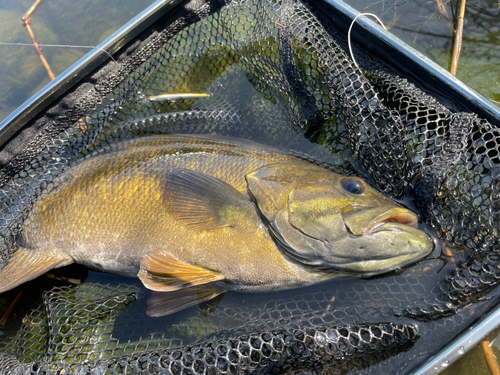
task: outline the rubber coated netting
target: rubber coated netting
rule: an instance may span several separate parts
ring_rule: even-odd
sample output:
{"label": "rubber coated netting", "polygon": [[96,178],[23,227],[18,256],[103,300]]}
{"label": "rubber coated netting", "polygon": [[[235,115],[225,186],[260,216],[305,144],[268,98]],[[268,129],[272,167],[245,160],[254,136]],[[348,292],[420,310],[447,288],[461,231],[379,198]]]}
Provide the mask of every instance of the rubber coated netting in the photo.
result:
{"label": "rubber coated netting", "polygon": [[[497,284],[500,277],[500,189],[499,128],[471,113],[460,112],[438,97],[431,96],[359,47],[354,48],[362,69],[355,68],[345,45],[346,35],[312,5],[293,0],[185,2],[157,22],[150,29],[23,128],[0,152],[1,212],[0,268],[9,260],[24,220],[38,197],[62,171],[109,144],[149,133],[212,133],[246,138],[308,155],[342,172],[361,175],[383,192],[417,209],[439,246],[427,259],[405,270],[370,279],[335,280],[308,288],[265,294],[228,293],[219,305],[209,302],[163,318],[149,318],[144,313],[149,292],[135,279],[91,272],[83,283],[87,271],[78,265],[55,271],[51,279],[44,276],[0,296],[0,316],[4,315],[15,298],[24,293],[0,333],[0,374],[97,374],[136,373],[152,374],[321,373],[406,374],[431,356],[498,301]],[[148,97],[166,92],[194,92],[211,94],[205,99],[153,102]]]}

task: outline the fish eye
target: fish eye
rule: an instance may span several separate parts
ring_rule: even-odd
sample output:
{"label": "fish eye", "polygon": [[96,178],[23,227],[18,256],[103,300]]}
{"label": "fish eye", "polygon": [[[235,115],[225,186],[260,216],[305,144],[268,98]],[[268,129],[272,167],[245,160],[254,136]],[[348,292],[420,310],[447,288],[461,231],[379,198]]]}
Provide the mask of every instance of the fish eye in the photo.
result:
{"label": "fish eye", "polygon": [[346,179],[341,182],[341,185],[345,191],[346,191],[353,194],[362,194],[364,191],[363,183],[356,179]]}

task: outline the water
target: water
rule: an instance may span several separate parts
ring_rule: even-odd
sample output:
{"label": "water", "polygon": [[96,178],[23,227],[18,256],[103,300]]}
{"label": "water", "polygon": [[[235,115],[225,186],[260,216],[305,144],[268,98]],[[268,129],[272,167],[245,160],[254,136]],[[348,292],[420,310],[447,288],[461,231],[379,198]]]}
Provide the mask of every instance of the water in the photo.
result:
{"label": "water", "polygon": [[[480,345],[478,345],[463,356],[460,360],[446,366],[442,368],[440,375],[490,375],[492,374],[489,369],[487,364],[482,350]],[[500,354],[500,350],[495,346],[492,347],[494,355],[498,358]]]}
{"label": "water", "polygon": [[[155,1],[152,0],[137,1],[129,0],[122,0],[118,2],[111,0],[87,0],[83,1],[43,0],[31,15],[31,28],[38,42],[46,45],[51,44],[93,46],[97,45],[148,6]],[[33,4],[34,0],[0,0],[0,87],[0,121],[2,120],[50,81],[49,76],[34,48],[28,31],[20,19]],[[43,47],[42,52],[56,77],[88,52],[88,48]],[[1,43],[23,43],[27,46],[12,45],[2,45]]]}
{"label": "water", "polygon": [[[346,0],[344,1],[359,11],[373,13],[380,17],[389,31],[446,69],[450,69],[451,59],[453,52],[453,33],[452,28],[460,8],[460,0],[445,1],[441,11],[437,4],[442,0],[427,1],[407,0],[383,0],[372,2],[368,2],[364,0]],[[462,47],[458,64],[457,77],[500,106],[500,3],[496,0],[468,0],[466,4]]]}
{"label": "water", "polygon": [[[123,9],[126,3],[130,3],[129,10],[138,5],[123,0],[119,10],[108,2],[91,1],[72,6],[61,1],[43,0],[39,8],[33,15],[32,27],[38,39],[45,43],[96,45],[148,4],[141,3],[141,9],[124,11],[129,16],[114,14]],[[1,70],[0,83],[4,89],[0,101],[0,111],[3,117],[49,81],[47,74],[32,46],[27,47],[13,46],[15,47],[0,46],[3,50],[0,54],[0,70],[10,66],[11,72]],[[434,20],[434,27],[439,29],[447,26],[432,9],[433,3],[423,5],[427,18],[416,10],[422,10],[417,5],[409,3],[389,5],[380,3],[390,20],[395,20],[391,30],[395,32],[401,32],[400,38],[407,35],[411,38],[405,40],[416,48],[432,57],[446,68],[451,46],[451,37],[442,31],[443,35],[434,38],[428,30]],[[5,42],[31,43],[29,36],[19,19],[31,5],[31,1],[18,4],[11,1],[0,1],[0,15],[7,18],[0,18],[1,40]],[[86,53],[86,49],[53,49],[45,48],[44,53],[55,74],[59,74],[68,66]],[[480,65],[479,71],[488,70],[487,79],[480,80],[483,86],[475,86],[475,80],[466,81],[491,99],[499,101],[498,77],[498,65],[490,68]],[[468,71],[467,58],[473,61],[475,55],[470,55],[464,45],[462,57],[459,67],[459,78]],[[484,53],[495,56],[498,62],[498,42],[495,49],[489,44],[481,48]],[[356,281],[356,283],[367,287],[376,288],[377,280],[366,281]],[[412,31],[404,30],[415,26],[408,25],[407,19],[424,22]],[[492,23],[485,33],[496,32],[498,37],[498,26]],[[387,290],[381,278],[378,282],[380,295]],[[227,297],[222,306],[230,304],[233,297],[236,301],[236,294]],[[341,312],[341,298],[337,296],[335,309]],[[245,301],[258,302],[250,300],[258,296],[245,296]],[[16,89],[25,87],[25,92],[18,94]],[[474,77],[483,75],[470,73]],[[135,304],[144,303],[145,298]],[[20,98],[16,103],[9,101]],[[365,11],[364,6],[357,9]],[[116,21],[121,17],[123,22]],[[349,300],[347,295],[343,301]],[[396,21],[400,22],[404,27],[399,25]],[[4,3],[11,6],[3,6]]]}

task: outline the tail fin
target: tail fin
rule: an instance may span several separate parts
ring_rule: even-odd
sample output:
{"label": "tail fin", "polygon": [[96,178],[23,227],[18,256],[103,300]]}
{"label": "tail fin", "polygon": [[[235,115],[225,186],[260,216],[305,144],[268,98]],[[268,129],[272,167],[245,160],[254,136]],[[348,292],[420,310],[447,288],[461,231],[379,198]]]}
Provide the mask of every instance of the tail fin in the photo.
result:
{"label": "tail fin", "polygon": [[21,247],[19,247],[15,252],[13,257],[9,260],[7,264],[0,272],[0,293],[10,290],[26,282],[34,279],[52,269],[64,266],[75,262],[67,255],[58,253],[34,251]]}

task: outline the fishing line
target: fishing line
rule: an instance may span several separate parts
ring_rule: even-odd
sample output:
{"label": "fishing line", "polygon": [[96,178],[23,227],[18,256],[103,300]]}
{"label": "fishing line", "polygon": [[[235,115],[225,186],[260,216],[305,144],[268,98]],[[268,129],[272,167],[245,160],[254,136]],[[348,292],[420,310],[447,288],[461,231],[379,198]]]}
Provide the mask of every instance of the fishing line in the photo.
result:
{"label": "fishing line", "polygon": [[[146,105],[153,102],[158,102],[195,99],[206,97],[210,97],[211,95],[204,93],[176,93],[178,92],[159,94],[161,95],[148,96],[140,90],[136,83],[137,78],[135,78],[131,75],[128,79],[128,83],[132,85],[130,88],[132,93],[130,95],[139,103]],[[40,43],[40,47],[72,48],[95,49],[101,51],[109,57],[109,59],[115,63],[118,71],[120,71],[123,67],[114,58],[111,53],[99,46],[87,45],[76,45],[44,44]],[[0,46],[16,46],[33,47],[33,44],[16,42],[4,42],[0,41]],[[98,129],[94,129],[93,141],[89,143],[88,148],[94,142],[96,141],[99,135],[103,130],[103,124],[100,124]],[[82,123],[79,123],[80,128],[84,127],[85,120],[82,120]]]}
{"label": "fishing line", "polygon": [[[44,47],[61,47],[74,48],[78,48],[95,49],[93,48],[99,49],[105,52],[102,48],[94,46],[74,45],[66,45],[50,44],[38,43],[41,44],[43,48]],[[5,42],[1,42],[0,40],[0,45],[15,46],[26,46],[33,47],[33,43],[23,43]]]}
{"label": "fishing line", "polygon": [[[118,68],[122,67],[120,65],[113,57],[110,53],[101,47],[97,46],[87,45],[66,45],[52,44],[48,44],[38,43],[43,47],[52,47],[73,48],[96,49],[101,51],[107,55],[117,66]],[[0,41],[0,46],[4,45],[7,46],[20,46],[33,47],[33,43],[4,42]],[[135,88],[138,96],[142,100],[150,101],[150,99],[141,92],[133,80],[131,82]]]}
{"label": "fishing line", "polygon": [[353,20],[350,25],[348,32],[348,46],[351,57],[355,65],[359,70],[360,68],[357,62],[354,57],[354,55],[352,51],[351,40],[351,31],[354,24],[356,23],[357,19],[363,16],[373,16],[386,31],[387,29],[383,23],[378,16],[372,13],[359,13]]}
{"label": "fishing line", "polygon": [[[90,50],[95,49],[100,51],[107,55],[112,62],[116,65],[118,71],[122,68],[121,66],[108,51],[103,48],[98,46],[86,45],[71,45],[49,44],[39,44],[43,47],[73,48],[81,48]],[[135,93],[139,102],[145,103],[147,102],[151,102],[150,98],[141,92],[135,82],[134,78],[129,77],[130,79],[129,81],[135,89]],[[103,126],[104,125],[100,124],[98,129],[95,129],[92,142],[89,143],[86,147],[88,148],[98,139],[99,135],[103,130]],[[0,41],[0,46],[4,45],[7,46],[18,46],[33,47],[33,44],[25,43],[3,42]],[[79,123],[80,128],[84,127],[86,130],[85,120],[83,120],[83,123]]]}

